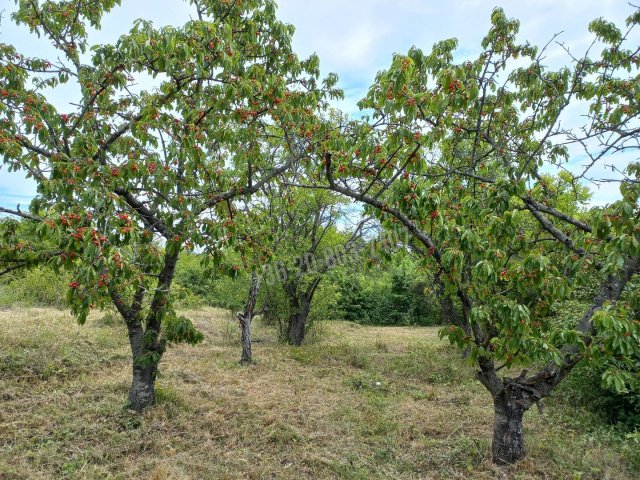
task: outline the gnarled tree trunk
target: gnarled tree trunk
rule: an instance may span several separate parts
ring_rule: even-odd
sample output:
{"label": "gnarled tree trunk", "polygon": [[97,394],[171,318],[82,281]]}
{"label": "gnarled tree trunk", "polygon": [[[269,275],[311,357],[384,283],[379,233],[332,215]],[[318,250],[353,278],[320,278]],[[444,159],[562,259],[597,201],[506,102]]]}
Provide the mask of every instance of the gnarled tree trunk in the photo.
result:
{"label": "gnarled tree trunk", "polygon": [[296,283],[290,282],[284,285],[285,292],[288,298],[290,310],[290,314],[287,325],[286,340],[289,344],[296,346],[300,346],[304,339],[306,326],[310,310],[313,297],[322,278],[319,274],[309,285],[305,290],[301,291]]}
{"label": "gnarled tree trunk", "polygon": [[305,334],[305,329],[310,307],[310,303],[304,299],[304,301],[298,302],[300,305],[300,309],[295,313],[290,316],[288,324],[287,339],[289,344],[296,346],[300,346],[304,340]]}
{"label": "gnarled tree trunk", "polygon": [[241,333],[242,351],[240,363],[244,365],[253,363],[251,345],[251,324],[254,314],[260,287],[260,279],[256,272],[252,273],[251,282],[245,307],[243,312],[238,315],[238,319],[241,327]]}
{"label": "gnarled tree trunk", "polygon": [[528,409],[542,398],[541,393],[532,386],[527,384],[527,370],[523,371],[519,377],[515,378],[504,377],[500,378],[492,361],[485,358],[478,358],[480,369],[477,375],[482,384],[488,389],[492,396],[494,404],[494,424],[492,444],[492,459],[494,463],[501,465],[513,464],[525,457],[523,416]]}
{"label": "gnarled tree trunk", "polygon": [[139,412],[155,403],[155,381],[157,373],[157,365],[154,364],[143,367],[134,365],[133,370],[133,377],[128,399],[129,408],[135,411]]}
{"label": "gnarled tree trunk", "polygon": [[524,437],[523,416],[528,407],[513,395],[509,395],[507,389],[502,394],[494,397],[494,412],[495,412],[493,437],[492,444],[492,454],[493,462],[501,465],[512,464],[524,458],[526,454],[524,446]]}

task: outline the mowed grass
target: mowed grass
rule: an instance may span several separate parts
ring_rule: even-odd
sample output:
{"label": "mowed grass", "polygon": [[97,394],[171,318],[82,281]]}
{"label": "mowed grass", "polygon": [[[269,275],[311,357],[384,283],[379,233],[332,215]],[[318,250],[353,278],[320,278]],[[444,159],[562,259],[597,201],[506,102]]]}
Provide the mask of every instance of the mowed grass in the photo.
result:
{"label": "mowed grass", "polygon": [[438,339],[436,328],[372,328],[344,322],[326,322],[312,332],[309,343],[297,349],[277,343],[275,330],[256,321],[254,328],[254,366],[240,367],[236,325],[226,312],[213,309],[185,312],[207,336],[201,346],[172,346],[162,359],[157,404],[140,415],[127,411],[125,402],[130,380],[130,359],[125,329],[117,319],[96,312],[84,326],[78,326],[66,312],[44,309],[0,310],[0,479],[80,478],[159,479],[343,479],[568,478],[628,479],[640,477],[639,447],[609,428],[601,427],[565,398],[549,401],[543,415],[534,409],[525,418],[529,458],[514,467],[499,470],[490,463],[490,441],[493,416],[490,397],[474,378],[473,367],[460,358],[459,352]]}

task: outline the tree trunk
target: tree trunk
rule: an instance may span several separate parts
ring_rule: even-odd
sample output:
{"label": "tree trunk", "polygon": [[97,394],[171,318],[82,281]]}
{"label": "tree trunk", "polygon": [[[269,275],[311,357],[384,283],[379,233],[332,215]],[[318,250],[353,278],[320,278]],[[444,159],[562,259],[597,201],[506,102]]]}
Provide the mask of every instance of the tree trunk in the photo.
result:
{"label": "tree trunk", "polygon": [[254,271],[251,278],[251,284],[244,310],[238,317],[241,328],[242,353],[240,363],[244,365],[253,363],[251,347],[251,324],[254,314],[254,312],[260,287],[260,279]]}
{"label": "tree trunk", "polygon": [[492,360],[485,357],[478,357],[478,365],[481,369],[477,373],[477,377],[491,394],[494,402],[494,427],[492,443],[492,461],[499,465],[508,465],[525,458],[523,418],[525,412],[535,403],[540,401],[542,397],[535,387],[527,384],[527,370],[523,370],[517,378],[500,378]]}
{"label": "tree trunk", "polygon": [[299,291],[296,283],[292,282],[285,285],[285,291],[289,297],[290,315],[287,327],[287,335],[286,339],[289,344],[296,346],[300,346],[304,340],[305,334],[305,330],[313,298],[317,288],[323,277],[320,274],[312,281],[304,291]]}
{"label": "tree trunk", "polygon": [[143,357],[148,352],[144,344],[144,331],[138,317],[127,321],[128,330],[133,363],[133,369],[132,382],[128,398],[129,408],[135,411],[139,412],[151,405],[155,402],[155,381],[157,373],[157,364],[153,364],[141,363],[141,359],[148,360]]}
{"label": "tree trunk", "polygon": [[300,346],[304,339],[305,320],[300,313],[298,313],[291,316],[289,320],[288,331],[288,343],[295,346]]}
{"label": "tree trunk", "polygon": [[158,276],[158,283],[145,321],[146,329],[143,328],[142,313],[143,302],[145,295],[145,288],[141,286],[133,296],[130,306],[116,289],[110,287],[109,291],[112,301],[123,318],[127,327],[132,357],[132,382],[128,399],[130,408],[138,412],[153,404],[155,400],[155,381],[157,376],[158,364],[165,350],[165,343],[160,338],[161,324],[161,313],[166,307],[168,300],[168,295],[173,279],[180,249],[166,249],[163,268]]}
{"label": "tree trunk", "polygon": [[251,339],[251,319],[246,317],[243,315],[239,315],[238,318],[240,323],[241,329],[241,335],[242,351],[241,355],[240,364],[245,365],[252,364],[253,362],[252,358]]}
{"label": "tree trunk", "polygon": [[493,438],[492,445],[492,454],[493,462],[500,465],[506,465],[515,463],[525,457],[523,421],[523,415],[527,409],[520,400],[515,397],[507,393],[511,390],[507,389],[494,398],[494,409],[495,413]]}
{"label": "tree trunk", "polygon": [[305,298],[298,299],[296,303],[298,307],[292,314],[289,319],[288,325],[287,340],[291,345],[300,346],[304,340],[306,324],[310,309],[310,301]]}
{"label": "tree trunk", "polygon": [[157,371],[157,365],[142,366],[134,365],[133,370],[133,378],[131,387],[128,398],[129,408],[135,411],[139,412],[152,405],[155,401],[155,382]]}

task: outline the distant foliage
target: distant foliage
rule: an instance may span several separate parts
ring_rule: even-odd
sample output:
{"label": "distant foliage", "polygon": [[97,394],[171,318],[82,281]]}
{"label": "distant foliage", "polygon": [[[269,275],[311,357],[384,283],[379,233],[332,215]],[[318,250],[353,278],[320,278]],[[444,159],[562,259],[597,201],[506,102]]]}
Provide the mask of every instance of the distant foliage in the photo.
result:
{"label": "distant foliage", "polygon": [[[619,393],[604,386],[602,380],[602,371],[589,365],[585,365],[576,369],[562,387],[560,393],[569,398],[572,404],[582,406],[595,413],[608,423],[615,424],[632,431],[640,429],[640,391],[632,391],[625,393]],[[640,375],[640,358],[636,362],[637,368],[636,373]]]}
{"label": "distant foliage", "polygon": [[320,285],[312,303],[312,305],[308,320],[308,326],[312,326],[326,320],[336,320],[340,318],[336,315],[339,297],[338,286],[332,278],[326,278]]}
{"label": "distant foliage", "polygon": [[[262,321],[266,324],[278,328],[281,339],[285,340],[288,319],[291,313],[289,303],[281,283],[269,284],[265,283],[260,292],[258,303],[258,311],[262,312]],[[319,324],[324,321],[342,319],[339,304],[340,295],[339,286],[333,276],[329,275],[319,286],[313,300],[306,326],[318,334],[320,329]]]}
{"label": "distant foliage", "polygon": [[357,273],[346,275],[339,283],[338,313],[341,319],[364,324],[377,325],[435,325],[439,323],[439,308],[433,295],[427,294],[425,290],[430,291],[432,285],[428,277],[415,271],[415,267],[409,262],[405,261],[388,269],[378,268],[369,274],[361,274]]}
{"label": "distant foliage", "polygon": [[234,278],[217,270],[211,271],[203,267],[201,263],[201,255],[190,254],[182,257],[179,262],[176,270],[175,281],[181,293],[180,305],[184,307],[199,306],[205,305],[237,311],[241,309],[246,299],[246,293],[249,282],[249,275],[241,269]]}
{"label": "distant foliage", "polygon": [[[417,270],[412,260],[408,258],[395,258],[392,262],[376,265],[365,273],[353,271],[355,265],[346,266],[328,275],[323,279],[313,300],[309,320],[310,324],[325,320],[344,320],[373,325],[439,325],[439,305],[433,293],[433,284],[431,276]],[[177,266],[176,281],[181,292],[180,306],[187,308],[205,305],[237,311],[241,309],[245,301],[250,278],[244,270],[240,270],[234,278],[222,273],[212,273],[202,266],[198,255],[184,255]],[[285,324],[290,312],[290,308],[281,283],[265,282],[260,292],[257,311],[265,310],[263,317],[264,321],[274,326]]]}
{"label": "distant foliage", "polygon": [[59,286],[69,284],[70,276],[64,272],[55,272],[52,268],[40,267],[27,271],[23,271],[0,281],[0,306],[52,307],[59,308],[64,308],[66,304],[66,289]]}

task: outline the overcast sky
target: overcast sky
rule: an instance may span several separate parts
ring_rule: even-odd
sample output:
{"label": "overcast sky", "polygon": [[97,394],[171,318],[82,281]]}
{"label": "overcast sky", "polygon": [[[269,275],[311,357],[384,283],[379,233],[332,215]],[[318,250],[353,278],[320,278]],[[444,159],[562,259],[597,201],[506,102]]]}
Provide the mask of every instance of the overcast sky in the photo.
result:
{"label": "overcast sky", "polygon": [[[363,96],[378,70],[388,67],[393,52],[406,52],[413,45],[428,51],[434,42],[455,36],[459,41],[458,58],[475,57],[480,50],[480,41],[489,29],[491,10],[500,5],[509,17],[518,18],[521,22],[520,38],[542,46],[556,33],[563,32],[560,39],[578,53],[583,51],[592,37],[587,30],[588,22],[602,16],[621,25],[632,10],[627,1],[615,0],[443,0],[279,0],[279,18],[295,25],[294,48],[301,57],[315,52],[320,56],[322,73],[336,72],[346,96],[337,106],[348,113],[357,112],[356,102]],[[177,25],[189,20],[191,13],[184,2],[177,0],[123,0],[123,5],[113,10],[103,21],[102,30],[92,35],[92,43],[112,42],[129,30],[136,18],[150,19],[158,26],[168,24]],[[16,27],[8,18],[15,5],[13,1],[0,0],[6,7],[0,27],[0,42],[14,44],[27,55],[40,55],[52,50],[45,40],[30,36],[25,29]],[[8,174],[3,168],[0,172],[0,206],[14,207],[19,201],[26,207],[35,190],[32,184],[17,174]],[[606,203],[618,198],[615,185],[610,184],[595,192],[595,203]],[[567,57],[557,48],[549,52],[547,63],[552,66],[564,63]],[[61,93],[55,104],[64,103],[65,97]]]}

